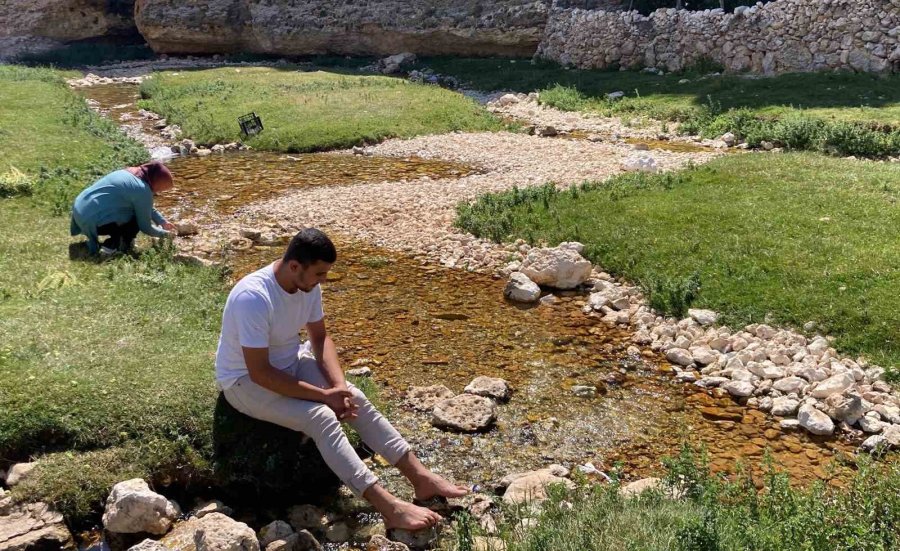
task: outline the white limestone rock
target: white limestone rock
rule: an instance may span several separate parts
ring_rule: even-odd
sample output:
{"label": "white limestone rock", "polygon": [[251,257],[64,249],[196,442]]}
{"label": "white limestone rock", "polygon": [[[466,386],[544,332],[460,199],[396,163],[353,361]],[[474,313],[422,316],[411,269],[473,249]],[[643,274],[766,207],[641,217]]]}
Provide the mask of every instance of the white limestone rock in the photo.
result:
{"label": "white limestone rock", "polygon": [[798,419],[801,427],[813,434],[820,435],[829,435],[833,434],[835,427],[833,421],[829,416],[810,405],[804,405],[799,409]]}
{"label": "white limestone rock", "polygon": [[464,392],[493,399],[501,402],[509,399],[511,392],[511,388],[508,382],[503,379],[484,376],[479,376],[474,379],[464,388]]}
{"label": "white limestone rock", "polygon": [[461,394],[454,397],[439,401],[434,407],[432,414],[432,424],[439,428],[462,432],[476,432],[483,431],[491,427],[496,419],[496,405],[491,399],[471,394]]}
{"label": "white limestone rock", "polygon": [[509,279],[504,289],[504,295],[511,300],[524,303],[533,303],[539,300],[541,292],[540,287],[535,283],[524,273],[518,271],[510,274]]}
{"label": "white limestone rock", "polygon": [[718,314],[714,311],[706,309],[689,309],[688,314],[692,319],[702,326],[707,326],[715,324],[718,319]]}
{"label": "white limestone rock", "polygon": [[592,264],[581,256],[574,245],[568,243],[567,246],[552,248],[532,248],[523,260],[520,271],[536,284],[561,289],[573,289],[586,281],[591,274]]}
{"label": "white limestone rock", "polygon": [[815,386],[809,394],[815,398],[827,398],[832,395],[842,393],[849,388],[854,385],[855,381],[854,377],[848,373],[839,373],[828,378],[820,382]]}
{"label": "white limestone rock", "polygon": [[152,491],[143,479],[132,479],[115,484],[107,499],[102,521],[106,530],[115,533],[139,533],[144,532],[157,535],[165,534],[171,527],[174,521],[181,515],[181,511],[176,503]]}
{"label": "white limestone rock", "polygon": [[671,348],[666,351],[666,357],[668,361],[676,365],[687,367],[693,365],[694,360],[692,354],[687,350],[683,348]]}
{"label": "white limestone rock", "polygon": [[792,415],[796,412],[800,404],[798,400],[785,396],[774,398],[771,411],[771,414],[777,416],[784,417]]}
{"label": "white limestone rock", "polygon": [[753,384],[748,381],[744,381],[732,380],[721,387],[734,397],[748,397],[752,395],[755,389]]}
{"label": "white limestone rock", "polygon": [[549,468],[529,472],[516,474],[507,486],[502,498],[506,503],[517,504],[529,502],[541,502],[547,498],[546,488],[553,484],[562,484],[571,489],[575,487],[573,482],[554,473],[553,469]]}

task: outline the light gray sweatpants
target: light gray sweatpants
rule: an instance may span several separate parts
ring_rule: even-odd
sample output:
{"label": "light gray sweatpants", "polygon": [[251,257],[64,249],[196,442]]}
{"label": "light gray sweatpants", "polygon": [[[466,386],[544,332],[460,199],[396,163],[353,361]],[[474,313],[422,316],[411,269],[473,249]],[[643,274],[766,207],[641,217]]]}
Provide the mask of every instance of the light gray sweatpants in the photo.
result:
{"label": "light gray sweatpants", "polygon": [[[361,496],[369,487],[377,482],[377,478],[359,457],[348,440],[334,411],[322,403],[283,396],[257,385],[246,375],[224,391],[224,396],[235,409],[251,417],[276,424],[305,434],[312,438],[326,463],[332,470],[357,496]],[[348,422],[358,433],[366,445],[394,465],[412,448],[398,432],[372,405],[362,392],[352,384],[347,384],[354,396],[353,401],[358,407],[358,418]],[[322,388],[329,386],[315,359],[301,356],[293,366],[285,371],[298,379]]]}

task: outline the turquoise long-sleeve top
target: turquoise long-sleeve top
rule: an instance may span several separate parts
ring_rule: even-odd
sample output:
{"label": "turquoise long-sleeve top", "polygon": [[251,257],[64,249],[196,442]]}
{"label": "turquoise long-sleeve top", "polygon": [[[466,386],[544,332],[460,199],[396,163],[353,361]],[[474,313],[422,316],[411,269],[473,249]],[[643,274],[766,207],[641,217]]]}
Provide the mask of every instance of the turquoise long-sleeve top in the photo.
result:
{"label": "turquoise long-sleeve top", "polygon": [[124,226],[132,217],[136,219],[140,231],[154,237],[163,237],[169,234],[165,230],[153,226],[166,224],[166,220],[153,206],[153,192],[148,184],[125,169],[110,173],[98,180],[79,194],[73,205],[71,223],[71,236],[82,234],[87,237],[89,253],[96,254],[99,250],[97,228],[106,224],[113,223]]}

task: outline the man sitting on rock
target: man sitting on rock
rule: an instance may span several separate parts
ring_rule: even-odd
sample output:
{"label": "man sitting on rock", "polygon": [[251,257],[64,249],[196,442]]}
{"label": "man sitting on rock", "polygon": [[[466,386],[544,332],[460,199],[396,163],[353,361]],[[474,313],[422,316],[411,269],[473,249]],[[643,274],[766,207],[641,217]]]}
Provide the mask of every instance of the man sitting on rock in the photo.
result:
{"label": "man sitting on rock", "polygon": [[[430,472],[413,453],[410,446],[357,388],[345,380],[333,341],[326,333],[320,286],[336,259],[336,250],[329,238],[319,230],[310,228],[299,232],[289,244],[283,258],[245,277],[232,289],[225,306],[216,359],[216,381],[228,402],[237,410],[249,416],[301,432],[312,438],[326,463],[355,494],[369,501],[384,518],[386,528],[417,530],[435,525],[441,518],[437,513],[396,498],[380,485],[377,478],[358,456],[342,430],[341,421],[350,423],[369,447],[399,469],[413,485],[417,499],[424,500],[438,496],[459,498],[467,491]],[[310,340],[302,345],[298,333],[305,326]]]}

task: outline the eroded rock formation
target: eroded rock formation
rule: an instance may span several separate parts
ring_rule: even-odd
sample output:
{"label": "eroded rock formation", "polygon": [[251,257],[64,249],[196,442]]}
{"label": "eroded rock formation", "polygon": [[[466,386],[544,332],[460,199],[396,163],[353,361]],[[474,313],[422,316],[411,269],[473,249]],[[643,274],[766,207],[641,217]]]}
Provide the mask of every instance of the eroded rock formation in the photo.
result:
{"label": "eroded rock formation", "polygon": [[548,15],[550,0],[497,0],[490,2],[471,0],[388,0],[373,2],[354,0],[335,1],[259,0],[216,0],[209,2],[190,0],[137,0],[134,17],[139,30],[154,50],[161,53],[183,53],[188,54],[242,52],[296,55],[325,53],[381,55],[407,51],[422,55],[490,55],[531,56],[537,48]]}

